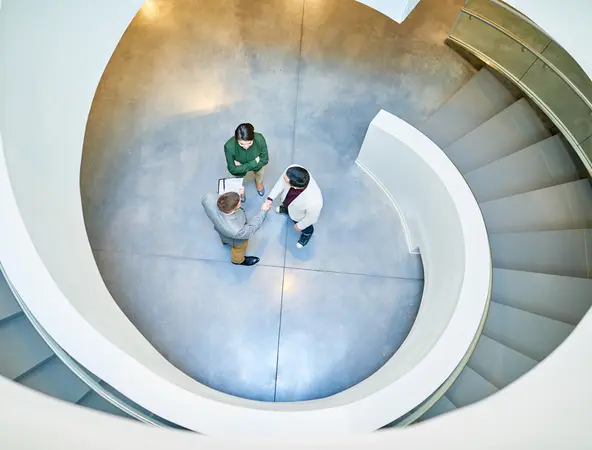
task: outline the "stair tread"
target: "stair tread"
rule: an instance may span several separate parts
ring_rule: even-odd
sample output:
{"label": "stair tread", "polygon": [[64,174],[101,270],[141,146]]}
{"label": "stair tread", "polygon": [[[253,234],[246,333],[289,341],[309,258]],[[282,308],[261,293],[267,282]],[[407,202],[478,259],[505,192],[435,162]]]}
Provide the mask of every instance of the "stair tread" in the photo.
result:
{"label": "stair tread", "polygon": [[28,387],[69,402],[75,403],[89,391],[89,387],[85,384],[57,357],[31,372],[19,380],[20,383]]}
{"label": "stair tread", "polygon": [[434,142],[442,148],[446,147],[483,123],[513,103],[514,99],[509,92],[488,70],[482,69],[446,102],[446,103],[420,126],[420,130]]}
{"label": "stair tread", "polygon": [[481,203],[480,207],[489,233],[506,233],[532,231],[562,230],[592,227],[592,189],[588,180],[584,179],[525,193]]}
{"label": "stair tread", "polygon": [[95,392],[91,392],[91,393],[82,399],[78,404],[89,408],[101,411],[107,413],[116,415],[127,418],[131,418],[127,414],[103,398]]}
{"label": "stair tread", "polygon": [[536,361],[541,361],[566,339],[573,329],[573,325],[551,319],[514,308],[492,301],[483,334],[492,339]]}
{"label": "stair tread", "polygon": [[25,316],[19,316],[13,320],[3,323],[0,327],[0,374],[8,378],[13,379],[21,375],[34,367],[52,355],[54,354],[36,331]]}
{"label": "stair tread", "polygon": [[484,202],[544,188],[577,180],[579,176],[578,171],[566,148],[560,137],[556,135],[539,142],[470,172],[464,176],[478,202]]}
{"label": "stair tread", "polygon": [[492,298],[495,302],[572,325],[576,325],[586,313],[592,305],[592,279],[580,278],[495,268],[493,272],[493,281]]}
{"label": "stair tread", "polygon": [[493,234],[489,235],[493,266],[497,268],[573,277],[588,277],[592,276],[590,264],[592,264],[592,229],[574,229],[572,230],[559,230]]}
{"label": "stair tread", "polygon": [[444,149],[444,151],[462,173],[467,173],[529,146],[549,137],[550,133],[525,99],[521,99],[516,102],[482,124]]}
{"label": "stair tread", "polygon": [[484,335],[482,335],[468,363],[469,367],[494,385],[499,389],[503,388],[533,368],[538,362]]}
{"label": "stair tread", "polygon": [[474,403],[493,394],[499,390],[495,386],[469,367],[465,367],[457,379],[446,393],[446,397],[458,408],[464,406]]}
{"label": "stair tread", "polygon": [[443,396],[419,419],[424,420],[452,411],[456,409],[455,405],[445,396]]}
{"label": "stair tread", "polygon": [[21,311],[20,307],[13,295],[4,277],[0,273],[0,320],[4,319],[13,315]]}

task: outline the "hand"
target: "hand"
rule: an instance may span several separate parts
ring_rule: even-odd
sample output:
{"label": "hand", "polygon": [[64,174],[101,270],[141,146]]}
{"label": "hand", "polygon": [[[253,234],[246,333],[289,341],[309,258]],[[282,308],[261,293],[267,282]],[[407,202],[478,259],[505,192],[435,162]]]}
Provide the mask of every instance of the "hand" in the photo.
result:
{"label": "hand", "polygon": [[235,166],[241,166],[241,163],[235,160],[235,162],[234,160]]}
{"label": "hand", "polygon": [[302,231],[298,226],[297,224],[294,224],[294,227],[296,231],[300,232]]}
{"label": "hand", "polygon": [[261,209],[267,212],[270,210],[271,206],[271,202],[267,201],[266,201],[262,204]]}
{"label": "hand", "polygon": [[260,161],[260,157],[258,155],[255,159],[255,160],[258,165]]}
{"label": "hand", "polygon": [[244,197],[244,187],[241,187],[239,190],[239,195],[242,197],[240,198]]}

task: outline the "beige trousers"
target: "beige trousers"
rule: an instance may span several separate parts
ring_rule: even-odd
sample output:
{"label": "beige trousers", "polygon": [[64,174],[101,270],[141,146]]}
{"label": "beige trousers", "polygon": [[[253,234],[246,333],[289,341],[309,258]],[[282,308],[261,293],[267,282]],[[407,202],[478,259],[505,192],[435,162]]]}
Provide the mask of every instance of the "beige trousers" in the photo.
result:
{"label": "beige trousers", "polygon": [[255,172],[254,171],[255,176],[255,180],[257,184],[259,184],[263,183],[263,179],[264,175],[265,167],[262,167],[259,171]]}
{"label": "beige trousers", "polygon": [[245,259],[245,254],[248,244],[248,240],[243,243],[243,244],[237,246],[233,246],[232,245],[230,258],[232,263],[239,264],[241,264]]}

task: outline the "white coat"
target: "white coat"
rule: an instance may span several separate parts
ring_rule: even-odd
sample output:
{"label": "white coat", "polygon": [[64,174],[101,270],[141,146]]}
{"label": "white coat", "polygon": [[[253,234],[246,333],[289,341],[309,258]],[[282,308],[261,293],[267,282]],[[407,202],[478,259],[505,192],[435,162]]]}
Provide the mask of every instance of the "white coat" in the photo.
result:
{"label": "white coat", "polygon": [[[295,221],[299,229],[303,230],[309,226],[314,224],[318,221],[321,210],[323,206],[323,198],[319,186],[311,175],[308,186],[304,190],[288,207],[289,216]],[[282,203],[289,192],[290,186],[284,179],[285,172],[284,172],[271,191],[268,197],[274,201],[279,195]],[[300,167],[296,165],[287,167]]]}

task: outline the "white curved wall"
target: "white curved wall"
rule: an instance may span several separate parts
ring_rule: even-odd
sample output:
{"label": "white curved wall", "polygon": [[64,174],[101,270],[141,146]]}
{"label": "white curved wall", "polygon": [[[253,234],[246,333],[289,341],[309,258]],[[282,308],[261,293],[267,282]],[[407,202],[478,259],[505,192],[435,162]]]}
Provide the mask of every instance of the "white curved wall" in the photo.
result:
{"label": "white curved wall", "polygon": [[[0,125],[8,167],[13,174],[23,171],[37,176],[26,180],[13,176],[9,184],[5,167],[0,176],[0,198],[3,213],[0,222],[0,255],[11,279],[24,297],[35,302],[44,320],[56,321],[55,310],[41,307],[48,296],[59,301],[64,313],[59,319],[63,323],[84,319],[78,314],[91,311],[94,315],[93,328],[80,334],[80,350],[101,338],[102,332],[129,353],[118,353],[119,360],[111,359],[92,362],[106,366],[122,363],[139,371],[144,367],[136,359],[157,365],[163,374],[175,378],[181,386],[189,380],[173,371],[129,326],[114,304],[93,302],[109,299],[93,264],[83,267],[83,260],[91,261],[90,249],[83,232],[78,190],[78,171],[84,126],[95,88],[110,54],[141,0],[41,1],[5,0],[0,15]],[[586,429],[592,417],[588,405],[592,399],[588,379],[592,371],[592,355],[587,349],[592,336],[592,317],[589,313],[555,353],[509,388],[477,405],[408,430],[396,430],[347,441],[350,447],[403,443],[455,448],[473,439],[483,448],[499,448],[511,442],[520,443],[522,448],[554,448],[569,441],[571,448],[584,448],[591,441]],[[558,10],[555,1],[508,1],[540,24],[569,51],[590,74],[592,70],[592,58],[584,49],[586,28],[566,27],[569,10],[578,12],[569,18],[587,22],[592,12],[581,2],[562,3]],[[52,404],[48,409],[59,413],[39,416],[57,428],[45,428],[37,434],[29,433],[31,416],[39,411],[16,399],[12,408],[0,409],[4,415],[3,438],[15,442],[38,437],[56,438],[55,431],[59,431],[62,439],[75,438],[89,446],[79,435],[73,436],[58,426],[61,422],[72,432],[71,423],[62,422],[61,405]],[[150,370],[134,389],[150,394],[155,383],[163,381]],[[199,410],[181,402],[175,408],[198,416]],[[69,304],[72,292],[89,301]],[[174,397],[184,391],[171,386],[165,393]],[[493,423],[496,432],[483,439],[483,430],[491,429]],[[64,244],[80,243],[78,248],[60,247]],[[66,164],[55,155],[73,158]],[[115,323],[126,329],[125,336],[120,334]],[[125,435],[128,424],[117,429]],[[63,233],[60,241],[54,234],[57,230]],[[60,190],[75,186],[69,194]],[[60,203],[47,203],[47,199],[58,199]],[[573,33],[576,39],[568,40],[567,33]],[[555,14],[561,21],[553,27]],[[95,279],[89,283],[84,276]]]}
{"label": "white curved wall", "polygon": [[[419,246],[424,267],[425,281],[420,309],[414,325],[407,339],[386,365],[392,367],[391,378],[404,373],[425,358],[437,358],[439,364],[431,369],[430,376],[424,375],[422,383],[434,382],[433,390],[440,386],[460,362],[479,333],[479,327],[488,304],[491,284],[491,257],[486,229],[478,204],[461,174],[441,149],[418,130],[396,116],[381,110],[371,122],[358,157],[357,162],[382,188],[396,204],[411,235],[412,247]],[[383,164],[386,160],[395,162],[395,166]]]}
{"label": "white curved wall", "polygon": [[[368,432],[386,424],[422,402],[453,371],[455,358],[444,358],[449,362],[439,367],[441,355],[449,350],[455,339],[441,342],[433,358],[423,358],[426,348],[407,365],[388,364],[373,376],[353,388],[329,398],[310,402],[276,404],[250,401],[222,394],[198,383],[175,368],[156,352],[119,310],[101,280],[85,233],[79,189],[79,171],[85,126],[95,90],[112,51],[140,5],[141,0],[64,0],[49,2],[38,0],[8,0],[0,13],[0,58],[7,69],[0,72],[0,130],[4,148],[0,165],[0,196],[3,214],[0,220],[0,257],[10,280],[40,323],[69,354],[92,372],[147,409],[175,423],[209,434],[279,435],[292,434],[327,435]],[[449,294],[455,301],[459,293],[454,284]],[[401,379],[392,384],[395,375]]]}

